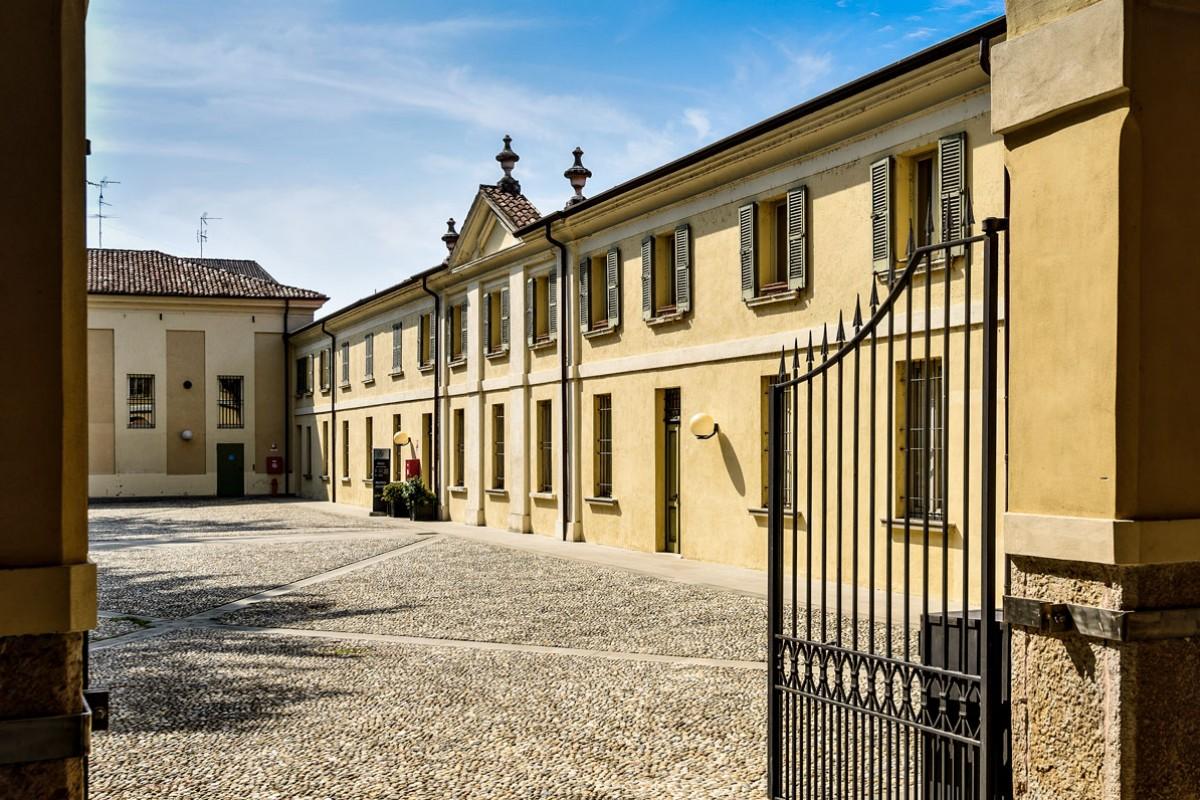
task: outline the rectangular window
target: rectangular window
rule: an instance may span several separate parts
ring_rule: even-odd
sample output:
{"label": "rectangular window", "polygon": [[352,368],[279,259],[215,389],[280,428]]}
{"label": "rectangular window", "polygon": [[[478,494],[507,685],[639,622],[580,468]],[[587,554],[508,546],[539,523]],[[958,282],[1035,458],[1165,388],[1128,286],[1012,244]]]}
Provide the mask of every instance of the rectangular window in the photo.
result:
{"label": "rectangular window", "polygon": [[451,363],[460,363],[466,360],[468,356],[467,349],[467,335],[468,307],[467,303],[464,299],[448,307],[446,320],[448,328],[447,332],[448,351],[447,360]]}
{"label": "rectangular window", "polygon": [[493,442],[492,465],[492,489],[503,490],[505,486],[505,413],[503,404],[494,404],[492,408],[492,438]]}
{"label": "rectangular window", "polygon": [[242,376],[218,376],[218,428],[243,428],[243,390],[244,380]]}
{"label": "rectangular window", "polygon": [[128,427],[132,429],[150,429],[155,428],[155,376],[147,374],[129,374],[128,379]]}
{"label": "rectangular window", "polygon": [[933,202],[934,192],[934,172],[935,156],[931,153],[914,159],[913,170],[913,187],[912,200],[913,206],[912,223],[917,247],[922,247],[932,243],[931,234],[935,223]]}
{"label": "rectangular window", "polygon": [[612,421],[611,394],[595,395],[594,400],[595,469],[595,482],[594,491],[596,497],[612,498],[613,469],[612,450]]}
{"label": "rectangular window", "polygon": [[[789,387],[784,390],[783,404],[784,408],[783,452],[784,468],[784,481],[783,494],[785,508],[791,508],[792,504],[793,474],[795,465],[792,457],[795,432],[794,427],[793,387]],[[761,423],[762,439],[761,473],[762,493],[762,507],[767,507],[769,499],[769,447],[771,434],[770,427],[770,399],[771,387],[779,380],[777,375],[763,378]]]}
{"label": "rectangular window", "polygon": [[558,312],[557,292],[558,280],[556,271],[526,278],[526,321],[527,343],[532,346],[548,342],[557,338]]}
{"label": "rectangular window", "polygon": [[392,414],[393,423],[392,427],[393,465],[393,480],[400,481],[404,479],[403,456],[401,445],[395,443],[395,435],[402,430],[401,414]]}
{"label": "rectangular window", "polygon": [[365,470],[364,477],[370,480],[373,476],[373,418],[368,416],[365,420],[364,431],[364,454]]}
{"label": "rectangular window", "polygon": [[309,360],[306,356],[296,359],[295,366],[295,397],[301,397],[311,392],[311,387],[308,386],[308,368]]}
{"label": "rectangular window", "polygon": [[343,342],[341,346],[341,376],[340,381],[343,386],[349,385],[350,381],[350,351],[348,342]]}
{"label": "rectangular window", "polygon": [[434,436],[433,415],[425,412],[422,416],[422,432],[420,456],[421,460],[421,474],[423,481],[427,487],[432,487],[432,464],[434,452]]}
{"label": "rectangular window", "polygon": [[547,400],[537,402],[537,491],[541,493],[549,493],[553,491],[553,457],[552,414],[551,401]]}
{"label": "rectangular window", "polygon": [[399,374],[403,372],[402,351],[402,323],[396,323],[392,325],[392,359],[391,374]]}
{"label": "rectangular window", "polygon": [[341,470],[341,478],[348,479],[350,475],[349,463],[350,457],[350,447],[349,436],[350,430],[349,421],[343,420],[342,427],[342,440],[341,455],[342,459]]}
{"label": "rectangular window", "polygon": [[453,416],[454,428],[454,485],[460,487],[465,486],[465,413],[463,409],[456,409]]}
{"label": "rectangular window", "polygon": [[944,512],[943,486],[945,471],[943,443],[944,405],[941,359],[925,360],[915,360],[899,365],[900,389],[898,393],[903,400],[897,403],[897,410],[903,408],[904,418],[899,421],[904,480],[900,487],[902,494],[900,505],[902,512],[910,518],[923,518],[927,516],[940,519]]}
{"label": "rectangular window", "polygon": [[430,366],[433,362],[433,316],[430,312],[419,317],[419,366],[423,368]]}
{"label": "rectangular window", "polygon": [[329,478],[330,442],[330,425],[328,421],[322,421],[321,446],[321,477],[325,478]]}
{"label": "rectangular window", "polygon": [[676,311],[676,287],[674,277],[675,249],[675,240],[673,234],[663,234],[654,237],[654,245],[656,252],[654,267],[654,315],[659,316],[670,315]]}
{"label": "rectangular window", "polygon": [[313,432],[311,426],[306,426],[306,457],[304,477],[308,478],[312,478],[313,458]]}
{"label": "rectangular window", "polygon": [[369,382],[374,380],[374,337],[373,333],[367,333],[364,337],[364,382]]}
{"label": "rectangular window", "polygon": [[330,389],[331,378],[329,349],[325,348],[320,351],[319,356],[320,386],[321,391],[326,392]]}
{"label": "rectangular window", "polygon": [[787,203],[784,199],[778,201],[764,202],[759,205],[759,242],[761,246],[758,261],[758,296],[765,296],[788,291],[787,264]]}

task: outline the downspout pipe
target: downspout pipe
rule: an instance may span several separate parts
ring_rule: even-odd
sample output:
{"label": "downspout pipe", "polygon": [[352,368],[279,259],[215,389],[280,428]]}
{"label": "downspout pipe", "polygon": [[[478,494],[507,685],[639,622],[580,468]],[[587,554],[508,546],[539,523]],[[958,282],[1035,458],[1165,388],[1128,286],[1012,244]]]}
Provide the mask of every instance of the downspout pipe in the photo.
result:
{"label": "downspout pipe", "polygon": [[430,335],[433,347],[434,377],[433,408],[433,452],[430,457],[431,490],[440,502],[441,495],[440,480],[440,447],[441,443],[440,432],[440,379],[442,364],[440,356],[441,330],[441,296],[428,287],[428,273],[421,277],[421,286],[424,292],[434,298],[434,315],[431,325]]}
{"label": "downspout pipe", "polygon": [[568,368],[569,364],[568,347],[569,313],[570,305],[568,301],[568,262],[566,245],[554,238],[551,231],[553,220],[547,219],[543,228],[545,239],[559,250],[559,281],[560,299],[558,304],[561,316],[559,349],[560,363],[560,409],[562,465],[562,525],[561,536],[563,541],[567,541],[570,521],[571,506],[570,462],[571,452],[569,432],[570,428],[568,410]]}
{"label": "downspout pipe", "polygon": [[327,363],[330,374],[329,382],[330,388],[331,426],[329,445],[329,457],[330,473],[327,477],[331,488],[331,500],[336,503],[338,479],[336,478],[337,472],[337,428],[336,405],[337,387],[334,380],[335,371],[334,366],[334,358],[337,351],[337,336],[326,329],[326,322],[321,320],[321,330],[330,340],[331,344],[330,353]]}
{"label": "downspout pipe", "polygon": [[284,449],[284,496],[290,495],[290,477],[293,470],[290,457],[290,435],[292,427],[290,392],[290,367],[291,355],[289,351],[289,339],[288,324],[290,305],[290,299],[285,297],[283,315],[283,332],[282,336],[283,344],[283,412],[284,429],[283,433]]}

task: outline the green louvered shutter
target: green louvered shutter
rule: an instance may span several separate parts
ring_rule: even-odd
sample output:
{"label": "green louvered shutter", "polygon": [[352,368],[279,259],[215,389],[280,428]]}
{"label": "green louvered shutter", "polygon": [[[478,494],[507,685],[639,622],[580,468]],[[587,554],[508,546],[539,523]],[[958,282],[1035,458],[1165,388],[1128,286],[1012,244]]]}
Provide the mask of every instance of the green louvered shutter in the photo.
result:
{"label": "green louvered shutter", "polygon": [[605,304],[606,313],[610,330],[616,329],[620,323],[620,275],[621,263],[619,247],[611,247],[607,253],[606,259],[605,280],[606,299]]}
{"label": "green louvered shutter", "polygon": [[738,213],[739,235],[739,256],[741,291],[743,300],[748,301],[755,297],[757,288],[756,283],[755,257],[756,245],[756,203],[751,203],[739,208]]}
{"label": "green louvered shutter", "polygon": [[788,191],[786,201],[787,247],[787,277],[789,290],[804,290],[807,282],[807,247],[808,192],[806,186],[801,186]]}
{"label": "green louvered shutter", "polygon": [[492,297],[491,293],[484,293],[483,298],[482,339],[485,352],[492,352],[491,339],[491,321]]}
{"label": "green louvered shutter", "polygon": [[[942,229],[941,241],[949,241],[965,237],[966,147],[966,132],[960,132],[938,140],[938,172],[940,203],[940,214],[938,219]],[[957,256],[963,254],[963,246],[958,246],[951,249],[952,255]]]}
{"label": "green louvered shutter", "polygon": [[547,281],[547,324],[549,337],[553,339],[557,338],[558,326],[557,314],[558,310],[557,285],[558,281],[557,266],[549,274]]}
{"label": "green louvered shutter", "polygon": [[579,309],[580,329],[584,332],[588,331],[591,323],[590,318],[590,302],[589,298],[591,277],[590,258],[583,258],[579,263]]}
{"label": "green louvered shutter", "polygon": [[641,272],[642,284],[641,288],[642,306],[642,315],[644,320],[649,320],[653,317],[654,275],[654,240],[652,236],[646,236],[641,243]]}
{"label": "green louvered shutter", "polygon": [[509,320],[510,312],[510,306],[509,289],[506,287],[501,289],[499,294],[500,306],[500,342],[503,349],[508,349],[510,340],[510,324]]}
{"label": "green louvered shutter", "polygon": [[676,227],[674,234],[674,256],[673,275],[675,290],[677,312],[682,313],[690,311],[692,258],[691,251],[690,226],[685,223]]}
{"label": "green louvered shutter", "polygon": [[306,384],[306,394],[313,394],[314,378],[314,356],[310,353],[307,357]]}
{"label": "green louvered shutter", "polygon": [[871,200],[871,232],[873,269],[878,272],[891,270],[892,264],[892,158],[888,156],[872,164],[870,168]]}
{"label": "green louvered shutter", "polygon": [[536,292],[535,278],[526,278],[525,306],[526,326],[526,337],[528,345],[533,345],[536,335],[536,316],[535,312]]}

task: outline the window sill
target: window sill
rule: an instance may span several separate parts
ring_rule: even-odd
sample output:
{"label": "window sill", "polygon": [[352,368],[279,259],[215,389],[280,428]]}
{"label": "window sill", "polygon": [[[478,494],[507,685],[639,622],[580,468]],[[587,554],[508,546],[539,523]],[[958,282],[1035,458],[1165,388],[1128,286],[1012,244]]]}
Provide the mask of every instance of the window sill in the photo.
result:
{"label": "window sill", "polygon": [[314,477],[310,474],[303,474],[302,477],[305,480],[310,480]]}
{"label": "window sill", "polygon": [[618,505],[618,500],[613,497],[585,497],[584,500],[588,504],[614,507]]}
{"label": "window sill", "polygon": [[330,395],[329,394],[331,390],[330,387],[326,386],[321,388],[320,393],[324,396]]}
{"label": "window sill", "polygon": [[373,478],[371,477],[367,477],[362,479],[362,483],[365,485],[373,485]]}
{"label": "window sill", "polygon": [[431,371],[435,368],[435,364],[431,362],[424,363],[418,364],[418,370],[422,373],[427,373]]}
{"label": "window sill", "polygon": [[583,332],[582,334],[584,338],[588,339],[599,338],[607,335],[611,335],[617,332],[617,326],[606,326],[601,328],[593,328]]}
{"label": "window sill", "polygon": [[553,492],[533,492],[528,496],[535,501],[552,502],[556,502],[557,498]]}
{"label": "window sill", "polygon": [[405,375],[403,369],[394,369],[389,372],[389,377],[394,378],[401,378]]}
{"label": "window sill", "polygon": [[495,361],[507,357],[510,353],[509,348],[505,347],[497,350],[486,351],[485,356],[487,359]]}
{"label": "window sill", "polygon": [[[944,270],[947,266],[947,260],[944,254],[934,255],[929,271],[934,272]],[[874,274],[877,280],[886,285],[890,276],[888,270],[876,270]],[[907,266],[907,262],[897,262],[894,273],[897,277],[902,273]],[[915,271],[915,274],[921,274],[927,271],[923,260]],[[958,258],[961,256],[955,256],[952,258]]]}
{"label": "window sill", "polygon": [[339,388],[343,390],[348,390],[352,388],[351,382],[343,382],[339,384]]}
{"label": "window sill", "polygon": [[467,363],[467,359],[465,356],[461,356],[453,360],[447,361],[447,366],[450,368],[457,368],[465,366]]}
{"label": "window sill", "polygon": [[535,352],[552,348],[556,346],[558,340],[552,338],[542,340],[533,342],[529,347],[530,350]]}
{"label": "window sill", "polygon": [[646,320],[646,324],[652,327],[670,324],[681,320],[686,316],[686,312],[680,311],[671,311],[668,313],[660,314],[652,317]]}
{"label": "window sill", "polygon": [[744,301],[748,307],[754,308],[781,303],[792,302],[798,300],[800,295],[800,289],[792,289],[758,296]]}
{"label": "window sill", "polygon": [[464,485],[454,485],[446,488],[452,494],[458,495],[467,493],[467,487]]}
{"label": "window sill", "polygon": [[[753,507],[748,509],[748,513],[752,516],[765,518],[769,516],[769,510],[765,507]],[[784,507],[784,515],[788,516],[792,515],[793,511],[790,507]]]}
{"label": "window sill", "polygon": [[347,485],[351,484],[352,480],[350,477],[346,476],[340,479],[341,483],[345,485]]}
{"label": "window sill", "polygon": [[321,475],[320,477],[319,475],[319,480],[324,483],[329,483],[330,481],[330,476],[326,475]]}
{"label": "window sill", "polygon": [[492,496],[508,498],[508,491],[503,488],[491,488],[489,489],[485,489],[485,494]]}
{"label": "window sill", "polygon": [[375,378],[372,376],[363,379],[362,384],[368,386],[375,384]]}

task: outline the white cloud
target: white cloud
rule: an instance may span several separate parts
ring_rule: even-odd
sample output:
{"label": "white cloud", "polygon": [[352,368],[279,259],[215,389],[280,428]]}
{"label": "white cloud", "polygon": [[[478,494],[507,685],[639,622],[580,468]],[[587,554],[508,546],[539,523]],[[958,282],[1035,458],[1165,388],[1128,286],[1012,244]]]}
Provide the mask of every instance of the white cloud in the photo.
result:
{"label": "white cloud", "polygon": [[711,122],[708,115],[704,110],[693,108],[689,108],[684,110],[683,116],[684,122],[694,130],[697,139],[706,139],[711,130]]}

